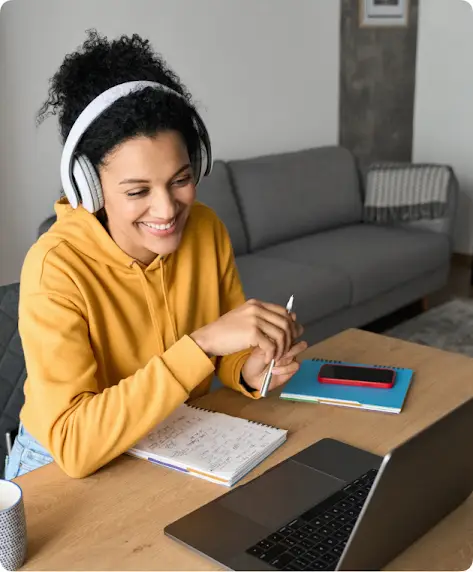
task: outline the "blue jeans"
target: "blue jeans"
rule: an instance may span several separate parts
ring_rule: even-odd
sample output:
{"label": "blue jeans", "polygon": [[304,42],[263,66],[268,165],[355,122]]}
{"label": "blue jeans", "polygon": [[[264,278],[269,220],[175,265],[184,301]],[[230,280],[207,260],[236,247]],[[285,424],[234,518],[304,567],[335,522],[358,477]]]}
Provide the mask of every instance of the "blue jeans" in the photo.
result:
{"label": "blue jeans", "polygon": [[5,469],[5,480],[11,480],[22,475],[54,461],[51,456],[43,446],[27,432],[22,423],[20,423],[19,431],[12,448],[11,454],[6,458]]}

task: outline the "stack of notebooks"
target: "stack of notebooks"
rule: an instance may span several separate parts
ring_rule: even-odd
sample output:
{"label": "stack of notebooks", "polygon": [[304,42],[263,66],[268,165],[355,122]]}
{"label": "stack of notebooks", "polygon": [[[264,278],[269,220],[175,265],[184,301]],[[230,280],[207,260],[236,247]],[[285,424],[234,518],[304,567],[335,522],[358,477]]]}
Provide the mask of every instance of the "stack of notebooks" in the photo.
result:
{"label": "stack of notebooks", "polygon": [[287,431],[258,423],[216,412],[209,411],[184,404],[176,409],[170,416],[127,452],[129,454],[169,468],[223,485],[232,486],[267,457],[286,440]]}
{"label": "stack of notebooks", "polygon": [[399,367],[389,367],[395,370],[396,374],[394,386],[388,389],[357,386],[328,384],[318,382],[318,374],[320,369],[325,363],[367,367],[387,367],[370,364],[359,364],[347,362],[319,359],[303,360],[299,370],[285,386],[280,396],[282,399],[311,402],[371,410],[397,414],[401,412],[413,375],[413,370]]}

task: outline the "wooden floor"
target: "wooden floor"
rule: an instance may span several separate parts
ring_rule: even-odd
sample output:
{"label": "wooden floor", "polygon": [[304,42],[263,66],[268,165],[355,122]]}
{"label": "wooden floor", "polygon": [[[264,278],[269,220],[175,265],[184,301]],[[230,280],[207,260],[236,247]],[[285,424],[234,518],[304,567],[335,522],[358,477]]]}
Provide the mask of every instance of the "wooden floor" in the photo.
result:
{"label": "wooden floor", "polygon": [[[470,279],[471,271],[470,266],[471,262],[468,258],[460,255],[454,255],[452,262],[451,270],[448,283],[445,288],[429,296],[426,301],[428,309],[442,304],[455,297],[469,298],[473,298],[473,287],[470,283]],[[392,314],[382,318],[368,325],[362,329],[380,333],[404,321],[412,318],[424,311],[423,302],[419,301]]]}

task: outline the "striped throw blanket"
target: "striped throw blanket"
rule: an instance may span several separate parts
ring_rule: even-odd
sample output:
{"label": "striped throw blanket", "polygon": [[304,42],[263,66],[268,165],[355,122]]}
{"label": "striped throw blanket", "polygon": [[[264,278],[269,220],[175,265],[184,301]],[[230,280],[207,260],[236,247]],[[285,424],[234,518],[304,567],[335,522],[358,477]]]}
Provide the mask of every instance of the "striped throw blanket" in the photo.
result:
{"label": "striped throw blanket", "polygon": [[364,220],[368,222],[385,223],[415,220],[440,218],[445,215],[450,187],[456,180],[452,168],[446,165],[394,163],[378,163],[373,165],[368,169],[364,210]]}

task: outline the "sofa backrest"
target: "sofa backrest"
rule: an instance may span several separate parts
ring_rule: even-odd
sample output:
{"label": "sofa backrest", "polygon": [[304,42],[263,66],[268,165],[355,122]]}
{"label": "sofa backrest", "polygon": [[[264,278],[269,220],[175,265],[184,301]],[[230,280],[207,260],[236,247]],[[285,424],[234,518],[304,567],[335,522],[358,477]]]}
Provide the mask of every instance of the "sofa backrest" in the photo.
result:
{"label": "sofa backrest", "polygon": [[362,217],[362,202],[357,169],[353,155],[346,149],[336,146],[328,146],[301,151],[257,157],[249,159],[230,161],[228,166],[249,239],[249,246],[251,251],[316,232],[346,224],[360,222]]}
{"label": "sofa backrest", "polygon": [[227,166],[224,161],[218,160],[213,163],[212,173],[207,177],[204,177],[200,183],[197,190],[197,199],[213,209],[226,226],[230,236],[235,255],[240,255],[248,252],[248,243],[243,223],[232,187]]}
{"label": "sofa backrest", "polygon": [[18,330],[19,283],[10,285],[0,286],[0,478],[3,478],[3,472],[6,452],[5,443],[5,433],[17,431],[19,423],[19,414],[24,401],[24,395],[23,388],[26,377],[26,371],[21,341]]}

